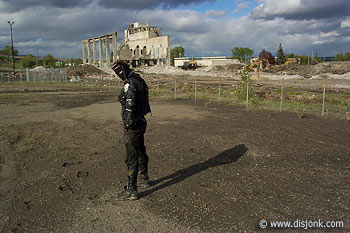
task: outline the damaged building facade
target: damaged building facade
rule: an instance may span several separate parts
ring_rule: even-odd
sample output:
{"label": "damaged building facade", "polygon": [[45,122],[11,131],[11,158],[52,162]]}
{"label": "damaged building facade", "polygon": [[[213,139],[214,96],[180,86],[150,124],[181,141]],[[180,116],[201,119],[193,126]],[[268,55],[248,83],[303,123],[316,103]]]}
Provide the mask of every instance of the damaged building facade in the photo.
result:
{"label": "damaged building facade", "polygon": [[170,36],[162,36],[159,28],[151,27],[148,23],[144,23],[136,22],[137,23],[130,24],[127,30],[124,31],[124,38],[120,45],[118,49],[120,59],[129,61],[133,66],[136,66],[144,64],[147,65],[154,65],[159,63],[164,64],[170,64]]}
{"label": "damaged building facade", "polygon": [[[111,60],[110,45],[112,42],[112,51],[113,53],[112,62],[116,60],[117,58],[117,32],[114,33],[97,37],[93,38],[86,39],[82,41],[83,63],[84,64],[89,63],[87,64],[92,64],[101,67],[105,67],[109,68],[111,65]],[[99,56],[97,59],[97,42],[98,44],[99,52]],[[105,49],[105,58],[104,60],[103,51],[103,46]],[[86,54],[87,52],[87,56],[86,58]]]}
{"label": "damaged building facade", "polygon": [[[124,38],[117,49],[117,32],[110,34],[82,40],[83,54],[83,64],[87,64],[86,63],[109,68],[112,62],[117,59],[121,59],[127,61],[135,67],[141,65],[170,64],[170,36],[161,36],[160,28],[150,26],[148,23],[135,22],[129,25],[127,30],[124,31]],[[97,44],[98,42],[99,54],[99,59],[97,59]],[[113,56],[111,57],[110,47],[112,47]],[[103,53],[103,47],[105,47],[105,53]]]}

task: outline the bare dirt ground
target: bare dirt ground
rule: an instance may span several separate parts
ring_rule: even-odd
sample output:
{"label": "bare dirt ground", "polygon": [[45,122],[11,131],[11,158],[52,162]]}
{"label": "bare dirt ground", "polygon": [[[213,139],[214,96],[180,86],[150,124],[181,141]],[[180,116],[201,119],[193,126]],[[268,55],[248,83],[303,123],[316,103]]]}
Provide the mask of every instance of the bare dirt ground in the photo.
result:
{"label": "bare dirt ground", "polygon": [[[296,113],[280,113],[249,111],[233,106],[206,105],[183,100],[167,102],[155,99],[151,100],[153,116],[148,116],[148,130],[145,136],[145,141],[150,158],[150,174],[153,186],[139,190],[141,199],[131,202],[122,202],[112,205],[108,200],[111,195],[121,190],[126,181],[126,169],[124,163],[123,131],[120,116],[120,105],[116,101],[117,93],[109,92],[74,91],[63,89],[45,91],[26,87],[27,91],[22,93],[12,93],[8,88],[0,94],[0,232],[7,232],[245,232],[261,232],[258,224],[261,219],[274,220],[303,220],[344,221],[345,228],[329,229],[315,229],[310,232],[350,232],[350,141],[350,122],[345,120],[320,118],[310,115],[300,119]],[[289,229],[282,232],[300,232],[300,229]]]}

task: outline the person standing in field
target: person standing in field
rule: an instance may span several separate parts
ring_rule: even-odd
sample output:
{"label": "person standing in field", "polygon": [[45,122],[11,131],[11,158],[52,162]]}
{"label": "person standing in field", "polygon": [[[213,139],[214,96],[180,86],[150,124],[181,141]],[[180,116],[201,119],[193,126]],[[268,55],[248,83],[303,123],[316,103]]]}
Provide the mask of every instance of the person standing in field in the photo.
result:
{"label": "person standing in field", "polygon": [[112,66],[112,68],[117,75],[124,81],[124,86],[118,99],[122,106],[122,118],[124,129],[124,140],[126,152],[126,158],[125,162],[127,166],[128,174],[128,179],[127,186],[124,187],[124,190],[112,197],[113,200],[138,200],[138,193],[137,186],[145,187],[149,187],[150,185],[148,173],[148,164],[149,160],[144,143],[144,135],[146,131],[147,123],[145,115],[151,112],[149,101],[147,84],[145,82],[140,76],[132,71],[127,63],[121,60],[117,60]]}

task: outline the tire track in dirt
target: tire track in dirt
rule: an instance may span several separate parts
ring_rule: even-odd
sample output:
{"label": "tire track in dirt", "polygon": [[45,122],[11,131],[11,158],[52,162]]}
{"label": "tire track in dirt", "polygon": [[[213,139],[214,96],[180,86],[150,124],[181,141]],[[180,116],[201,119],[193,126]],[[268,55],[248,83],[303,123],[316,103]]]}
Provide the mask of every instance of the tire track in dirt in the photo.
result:
{"label": "tire track in dirt", "polygon": [[0,229],[3,229],[4,225],[8,220],[8,215],[7,217],[4,210],[8,209],[10,204],[11,204],[10,200],[6,199],[6,193],[12,193],[13,188],[14,184],[13,180],[15,179],[16,175],[15,166],[15,162],[11,157],[11,153],[12,149],[9,146],[7,142],[7,138],[4,136],[0,136]]}
{"label": "tire track in dirt", "polygon": [[9,190],[10,190],[10,186],[11,182],[9,182],[9,180],[14,178],[16,175],[14,167],[15,167],[15,163],[12,159],[10,153],[11,149],[6,142],[6,141],[5,137],[1,137],[0,140],[0,182],[1,180],[0,188],[0,192],[1,194]]}

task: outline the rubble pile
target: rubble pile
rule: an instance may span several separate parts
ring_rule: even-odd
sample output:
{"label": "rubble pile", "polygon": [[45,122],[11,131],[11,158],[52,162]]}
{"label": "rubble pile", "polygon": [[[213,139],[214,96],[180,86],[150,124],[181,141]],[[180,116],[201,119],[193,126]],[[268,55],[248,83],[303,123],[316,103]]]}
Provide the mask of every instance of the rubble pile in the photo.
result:
{"label": "rubble pile", "polygon": [[[291,79],[350,79],[350,62],[324,62],[314,65],[302,65],[294,64],[273,66],[269,72],[264,72],[252,73],[254,79],[265,79],[272,80]],[[240,79],[239,75],[240,71],[246,66],[243,64],[234,64],[218,66],[208,66],[200,67],[194,70],[185,70],[177,67],[159,64],[154,66],[145,66],[136,68],[135,71],[147,74],[162,75],[191,76],[214,77],[226,77]],[[75,77],[77,76],[81,78],[87,77],[94,78],[102,78],[115,76],[114,72],[110,69],[104,68],[105,69],[100,69],[92,65],[80,65],[80,66],[67,67],[67,73],[68,77]],[[38,67],[34,69],[41,69],[44,73],[44,67]]]}
{"label": "rubble pile", "polygon": [[34,68],[30,69],[30,71],[44,73],[48,73],[49,71],[50,70],[42,66],[37,66]]}
{"label": "rubble pile", "polygon": [[233,74],[237,74],[242,68],[243,70],[244,64],[231,64],[229,65],[223,65],[207,66],[198,68],[197,71],[209,72],[229,74],[229,73]]}
{"label": "rubble pile", "polygon": [[159,65],[148,67],[146,67],[140,71],[146,74],[154,74],[175,75],[180,75],[201,76],[213,76],[218,77],[220,76],[225,77],[229,77],[233,75],[237,75],[238,73],[244,66],[243,64],[230,64],[232,65],[216,66],[210,66],[200,67],[195,70],[184,70],[180,68],[172,66],[166,65]]}
{"label": "rubble pile", "polygon": [[172,66],[167,65],[163,65],[159,64],[158,65],[146,67],[142,70],[141,71],[146,74],[158,74],[175,75],[186,75],[187,73],[186,71],[180,68]]}
{"label": "rubble pile", "polygon": [[92,77],[96,78],[97,77],[102,77],[109,76],[111,75],[102,70],[92,65],[84,64],[86,65],[72,66],[67,67],[67,76],[70,77],[74,76],[85,77]]}
{"label": "rubble pile", "polygon": [[297,75],[301,76],[305,78],[311,78],[314,76],[318,76],[324,74],[330,74],[337,75],[338,79],[340,75],[345,77],[350,76],[346,74],[350,72],[350,62],[322,62],[324,63],[319,63],[315,65],[300,65],[294,64],[275,66],[271,69],[271,72],[274,73],[292,75]]}

